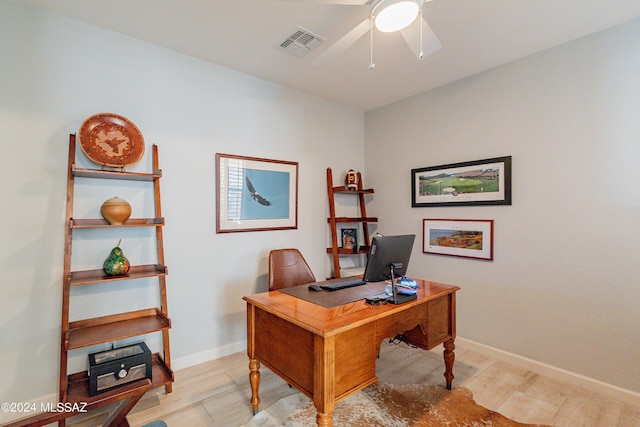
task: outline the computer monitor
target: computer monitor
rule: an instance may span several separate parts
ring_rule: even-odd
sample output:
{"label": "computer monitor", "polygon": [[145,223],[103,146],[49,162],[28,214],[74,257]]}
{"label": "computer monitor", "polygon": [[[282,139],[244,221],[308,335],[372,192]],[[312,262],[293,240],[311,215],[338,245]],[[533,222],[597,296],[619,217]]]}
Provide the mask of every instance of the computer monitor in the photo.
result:
{"label": "computer monitor", "polygon": [[366,282],[377,282],[391,279],[391,271],[390,269],[392,264],[402,264],[394,269],[394,277],[404,277],[406,273],[410,258],[415,237],[412,233],[411,235],[377,236],[372,239],[371,245],[363,278]]}

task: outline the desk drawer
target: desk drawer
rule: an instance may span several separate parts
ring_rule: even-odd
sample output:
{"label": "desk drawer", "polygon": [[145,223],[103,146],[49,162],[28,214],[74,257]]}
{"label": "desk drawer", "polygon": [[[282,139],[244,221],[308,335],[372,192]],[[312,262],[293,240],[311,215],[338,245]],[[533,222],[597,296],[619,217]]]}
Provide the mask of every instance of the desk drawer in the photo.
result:
{"label": "desk drawer", "polygon": [[403,333],[406,341],[413,345],[429,350],[446,341],[451,338],[455,338],[455,294],[450,294],[427,302],[426,309],[426,325],[414,328]]}

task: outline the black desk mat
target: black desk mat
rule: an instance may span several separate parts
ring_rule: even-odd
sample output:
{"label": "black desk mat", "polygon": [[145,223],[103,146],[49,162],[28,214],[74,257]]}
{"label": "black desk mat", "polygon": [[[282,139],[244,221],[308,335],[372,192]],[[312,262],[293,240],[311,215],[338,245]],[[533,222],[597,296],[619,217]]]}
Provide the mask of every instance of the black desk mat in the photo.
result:
{"label": "black desk mat", "polygon": [[[280,289],[279,291],[287,294],[310,302],[328,308],[333,308],[355,301],[363,299],[366,297],[385,292],[386,282],[371,282],[363,285],[332,291],[323,290],[319,292],[308,289],[308,284],[298,286],[289,288]],[[315,282],[320,285],[323,282]]]}

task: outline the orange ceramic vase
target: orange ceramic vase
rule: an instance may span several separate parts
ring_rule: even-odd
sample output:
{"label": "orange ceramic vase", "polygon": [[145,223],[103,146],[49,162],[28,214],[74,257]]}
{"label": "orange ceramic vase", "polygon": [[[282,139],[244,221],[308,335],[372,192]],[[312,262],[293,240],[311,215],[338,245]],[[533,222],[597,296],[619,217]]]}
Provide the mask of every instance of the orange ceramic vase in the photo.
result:
{"label": "orange ceramic vase", "polygon": [[108,221],[111,225],[123,225],[129,218],[131,214],[131,206],[127,201],[118,197],[114,197],[107,200],[101,205],[101,214],[107,222]]}

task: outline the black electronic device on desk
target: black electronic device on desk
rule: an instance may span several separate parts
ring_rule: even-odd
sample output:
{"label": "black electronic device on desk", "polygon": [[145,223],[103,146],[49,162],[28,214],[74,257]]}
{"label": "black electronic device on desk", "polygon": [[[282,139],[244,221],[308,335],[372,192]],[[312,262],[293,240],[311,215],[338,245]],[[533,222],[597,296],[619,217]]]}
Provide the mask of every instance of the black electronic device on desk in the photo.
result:
{"label": "black electronic device on desk", "polygon": [[[405,276],[410,258],[413,245],[415,239],[415,235],[397,235],[395,236],[376,236],[372,240],[363,280],[367,282],[378,282],[387,280],[391,280],[391,294],[386,298],[386,302],[396,304],[401,304],[416,299],[417,295],[414,293],[406,294],[398,292],[397,285],[397,281]],[[367,298],[367,302],[382,301],[383,297],[379,294]]]}

